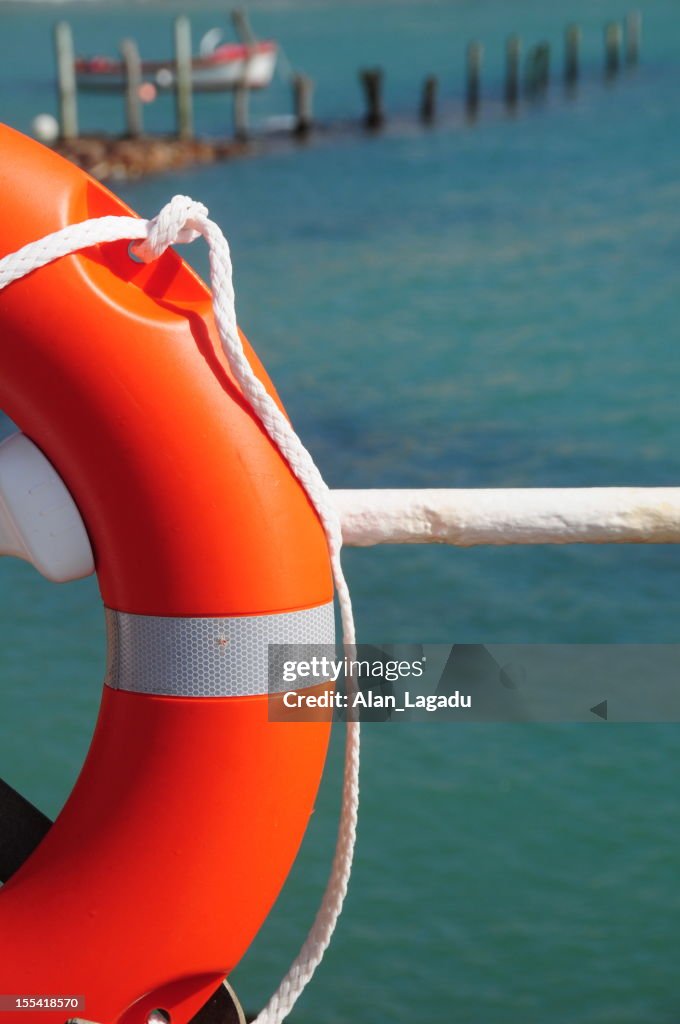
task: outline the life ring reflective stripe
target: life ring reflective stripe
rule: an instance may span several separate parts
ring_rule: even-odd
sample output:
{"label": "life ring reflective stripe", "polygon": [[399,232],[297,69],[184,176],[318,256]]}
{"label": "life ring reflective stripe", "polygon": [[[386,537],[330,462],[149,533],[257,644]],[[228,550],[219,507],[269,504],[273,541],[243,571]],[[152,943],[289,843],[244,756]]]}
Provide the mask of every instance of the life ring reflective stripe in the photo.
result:
{"label": "life ring reflective stripe", "polygon": [[[108,655],[105,683],[113,689],[157,695],[199,697],[235,697],[277,692],[282,684],[278,677],[270,676],[268,644],[295,645],[321,644],[332,645],[335,639],[333,603],[314,608],[262,616],[215,618],[176,618],[133,615],[107,610]],[[318,679],[300,679],[301,686],[318,684]]]}
{"label": "life ring reflective stripe", "polygon": [[[91,747],[71,796],[41,846],[0,891],[0,992],[85,995],[85,1017],[107,1024],[144,1024],[151,1009],[169,1010],[173,1024],[185,1024],[243,955],[274,901],[294,859],[313,806],[328,743],[328,722],[269,722],[265,678],[251,682],[258,695],[226,695],[244,685],[228,651],[215,674],[220,695],[193,693],[196,649],[187,657],[176,652],[160,672],[152,650],[137,647],[139,637],[160,628],[173,647],[179,636],[193,644],[207,621],[259,642],[276,623],[311,643],[330,639],[332,586],[325,536],[308,498],[240,395],[217,339],[208,290],[172,251],[147,267],[130,260],[125,242],[63,258],[0,292],[0,405],[51,461],[77,503],[91,541],[110,629],[109,677]],[[74,221],[129,211],[105,189],[59,157],[4,126],[0,130],[1,256]],[[273,388],[252,350],[247,349],[255,371],[272,395]],[[26,1024],[31,1015],[3,1013],[4,1024]],[[217,657],[211,636],[198,670]],[[40,1011],[40,1021],[65,1020],[63,1012]]]}

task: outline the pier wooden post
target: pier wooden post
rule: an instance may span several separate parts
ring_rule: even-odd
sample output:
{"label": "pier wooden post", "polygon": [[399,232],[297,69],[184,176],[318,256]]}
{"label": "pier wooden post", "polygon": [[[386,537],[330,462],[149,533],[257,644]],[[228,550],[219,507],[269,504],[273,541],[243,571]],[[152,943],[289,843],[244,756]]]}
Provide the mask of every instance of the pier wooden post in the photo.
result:
{"label": "pier wooden post", "polygon": [[142,72],[140,55],[136,42],[131,39],[124,39],[119,47],[125,70],[125,103],[127,135],[132,138],[139,137],[143,132],[143,123],[142,106],[140,98],[140,89],[142,82]]}
{"label": "pier wooden post", "polygon": [[548,91],[550,79],[550,44],[546,42],[539,45],[539,75],[540,91],[544,94]]}
{"label": "pier wooden post", "polygon": [[477,117],[480,101],[480,83],[483,48],[480,42],[473,41],[468,44],[466,55],[466,113],[469,118]]}
{"label": "pier wooden post", "polygon": [[514,109],[517,105],[519,98],[519,85],[521,50],[521,40],[518,35],[514,34],[507,38],[505,51],[506,61],[505,90],[505,104],[510,109]]}
{"label": "pier wooden post", "polygon": [[235,88],[233,92],[233,112],[234,134],[235,138],[241,141],[246,141],[249,136],[249,90],[244,78]]}
{"label": "pier wooden post", "polygon": [[[248,75],[253,48],[257,41],[249,21],[247,13],[244,8],[236,8],[231,13],[231,19],[237,36],[246,48],[246,54],[242,79],[234,89],[233,98],[233,111],[234,135],[239,140],[244,141],[248,139],[250,130],[249,119],[250,94],[248,84]],[[294,94],[297,102],[297,96],[296,85],[294,80]]]}
{"label": "pier wooden post", "polygon": [[363,87],[366,103],[366,112],[364,122],[366,127],[374,130],[379,128],[384,124],[385,116],[383,101],[384,72],[380,67],[371,69],[362,69],[359,74],[360,80]]}
{"label": "pier wooden post", "polygon": [[438,88],[438,77],[430,74],[424,81],[423,85],[420,110],[420,115],[421,121],[427,124],[431,124],[435,119]]}
{"label": "pier wooden post", "polygon": [[180,139],[191,139],[194,133],[193,122],[192,77],[192,58],[191,25],[189,19],[185,16],[180,16],[175,19],[174,28],[175,64],[175,88],[177,127],[177,134]]}
{"label": "pier wooden post", "polygon": [[564,82],[567,89],[572,89],[576,87],[578,81],[580,68],[580,54],[581,30],[579,26],[575,24],[571,24],[566,27],[564,41],[565,46],[564,57]]}
{"label": "pier wooden post", "polygon": [[256,44],[257,40],[250,24],[246,9],[238,8],[231,11],[231,19],[238,39],[247,46],[252,46]]}
{"label": "pier wooden post", "polygon": [[246,47],[246,55],[242,80],[235,88],[233,98],[233,108],[234,136],[241,141],[246,141],[250,133],[250,94],[248,84],[248,76],[251,58],[251,51],[257,40],[250,24],[246,9],[238,8],[231,12],[231,18],[237,37]]}
{"label": "pier wooden post", "polygon": [[534,98],[538,90],[538,46],[532,46],[527,52],[525,64],[525,71],[524,90],[526,95],[530,98]]}
{"label": "pier wooden post", "polygon": [[544,42],[534,46],[530,49],[527,55],[525,75],[525,93],[532,98],[543,97],[547,91],[549,83],[550,57],[550,49],[549,44]]}
{"label": "pier wooden post", "polygon": [[314,81],[309,77],[302,74],[295,74],[293,80],[294,114],[295,118],[294,133],[299,136],[304,136],[310,131],[313,125],[313,103]]}
{"label": "pier wooden post", "polygon": [[74,139],[78,137],[77,91],[74,58],[74,49],[72,32],[69,23],[61,21],[55,25],[54,36],[57,77],[60,134],[62,139]]}
{"label": "pier wooden post", "polygon": [[640,11],[632,11],[627,15],[625,24],[626,28],[626,61],[629,66],[633,66],[638,63],[639,57],[640,42],[642,23],[642,16]]}
{"label": "pier wooden post", "polygon": [[616,76],[620,69],[620,63],[622,36],[621,25],[617,22],[609,22],[605,25],[604,32],[605,56],[605,76],[610,79]]}

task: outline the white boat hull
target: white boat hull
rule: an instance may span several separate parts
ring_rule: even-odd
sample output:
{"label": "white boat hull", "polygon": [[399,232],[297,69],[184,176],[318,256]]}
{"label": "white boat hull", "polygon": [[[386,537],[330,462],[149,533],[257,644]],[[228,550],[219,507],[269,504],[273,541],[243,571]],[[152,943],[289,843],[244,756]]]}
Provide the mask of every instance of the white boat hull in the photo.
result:
{"label": "white boat hull", "polygon": [[[242,85],[250,89],[264,89],[271,83],[276,65],[277,51],[273,48],[253,53],[248,56],[222,62],[205,60],[194,60],[192,68],[192,86],[195,91],[217,91],[234,89]],[[86,69],[77,68],[77,88],[96,91],[122,91],[125,87],[125,78],[122,68],[117,63],[114,68],[104,68],[100,71],[91,66]],[[160,63],[154,67],[143,66],[142,81],[154,84],[161,92],[175,87],[175,70],[172,63]]]}

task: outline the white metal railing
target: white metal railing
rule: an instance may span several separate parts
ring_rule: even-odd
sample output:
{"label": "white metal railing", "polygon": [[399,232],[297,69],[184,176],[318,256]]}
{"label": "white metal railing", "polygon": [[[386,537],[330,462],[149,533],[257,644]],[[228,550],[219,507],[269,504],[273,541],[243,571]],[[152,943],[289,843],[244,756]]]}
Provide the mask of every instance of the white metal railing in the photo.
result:
{"label": "white metal railing", "polygon": [[458,546],[489,545],[590,543],[680,543],[680,488],[611,487],[607,488],[505,489],[339,490],[332,493],[341,517],[344,543],[353,546],[389,544],[443,543]]}
{"label": "white metal railing", "polygon": [[[680,543],[680,488],[609,488],[571,489],[410,489],[338,490],[331,492],[341,519],[344,544],[353,545],[442,543],[459,546],[486,545],[594,543]],[[95,568],[87,534],[74,501],[46,457],[20,432],[0,444],[0,555],[14,555],[29,561],[47,578],[61,582],[88,576]]]}

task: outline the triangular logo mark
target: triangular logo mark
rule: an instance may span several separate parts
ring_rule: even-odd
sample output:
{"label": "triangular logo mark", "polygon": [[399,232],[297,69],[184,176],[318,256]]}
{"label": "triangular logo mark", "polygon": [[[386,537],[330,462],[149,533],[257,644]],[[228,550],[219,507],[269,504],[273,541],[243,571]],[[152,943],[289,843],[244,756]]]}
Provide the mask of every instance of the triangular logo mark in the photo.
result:
{"label": "triangular logo mark", "polygon": [[607,705],[607,700],[605,700],[600,703],[590,708],[591,712],[602,719],[607,720],[608,716]]}

